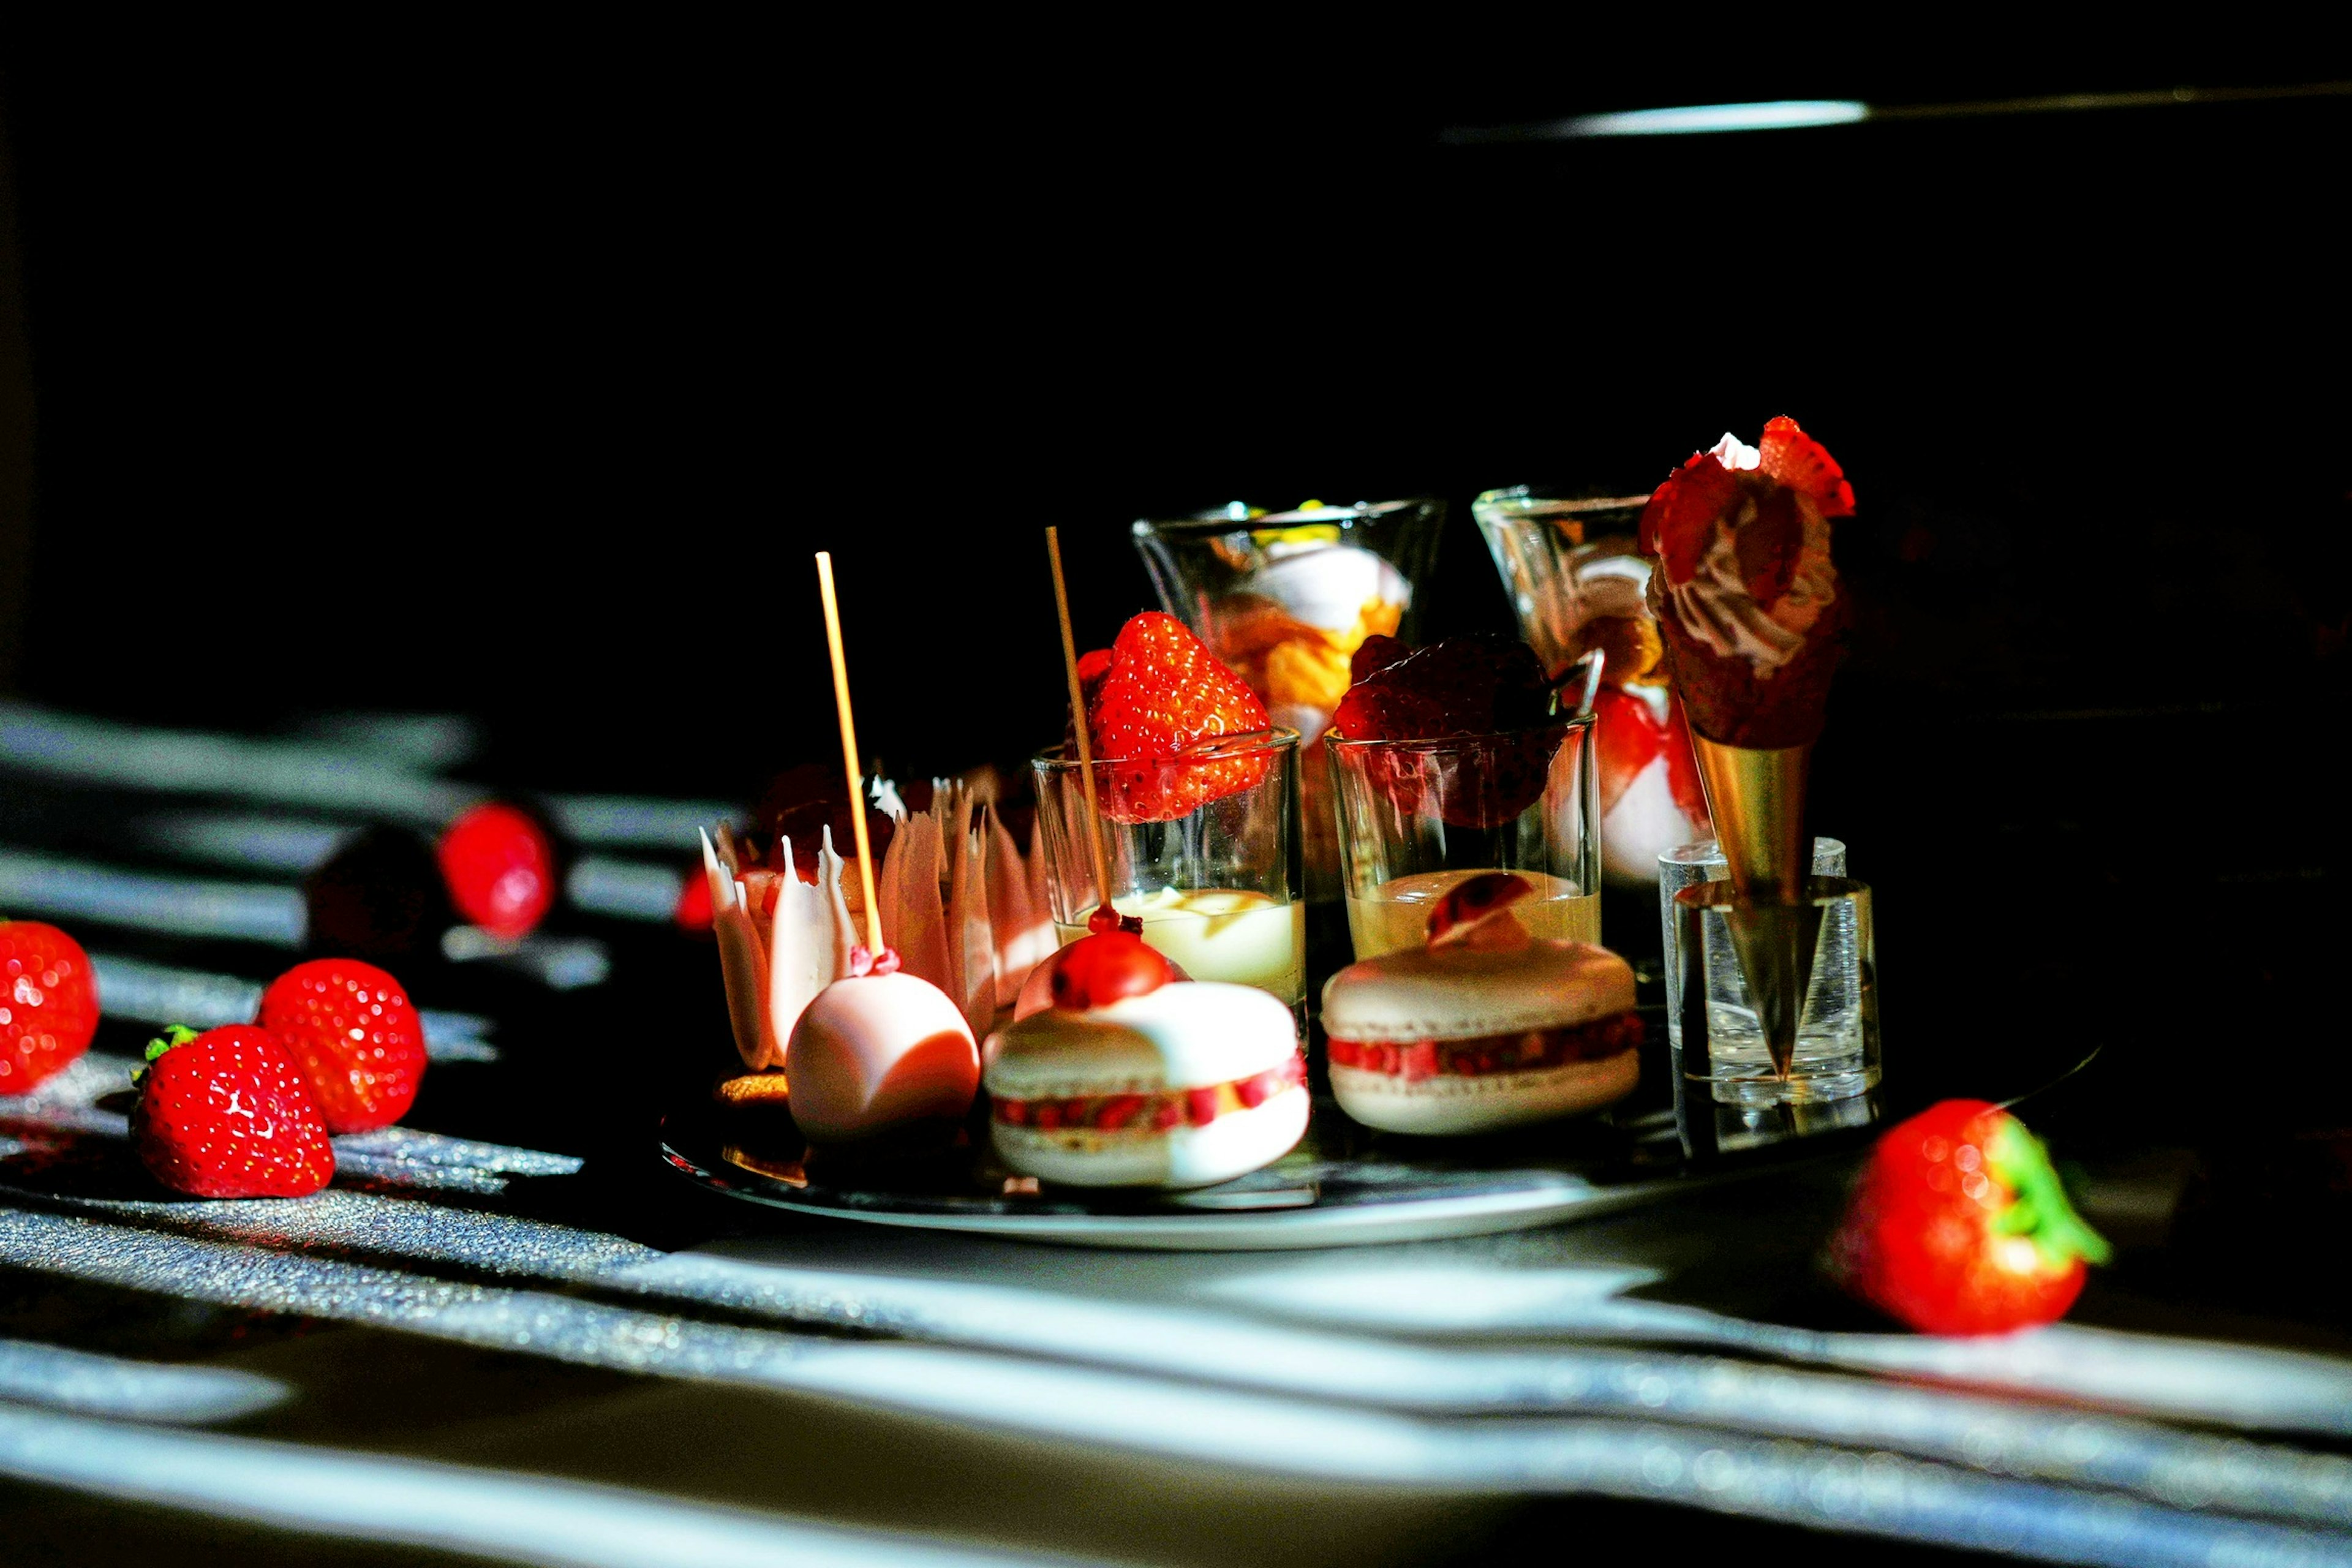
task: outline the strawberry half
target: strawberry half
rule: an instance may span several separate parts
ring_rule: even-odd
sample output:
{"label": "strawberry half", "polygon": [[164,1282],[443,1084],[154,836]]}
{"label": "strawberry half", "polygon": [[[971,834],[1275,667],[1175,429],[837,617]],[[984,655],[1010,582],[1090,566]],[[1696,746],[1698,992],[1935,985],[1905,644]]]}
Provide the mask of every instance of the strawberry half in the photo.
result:
{"label": "strawberry half", "polygon": [[37,921],[0,921],[0,1096],[26,1092],[80,1057],[91,1042],[100,1018],[100,1001],[94,971],[86,952],[74,939],[58,928]]}
{"label": "strawberry half", "polygon": [[276,1037],[297,1065],[331,1133],[368,1131],[397,1121],[413,1105],[427,1059],[423,1026],[401,984],[387,972],[352,958],[326,958],[298,964],[273,982],[262,996],[257,1024]]}
{"label": "strawberry half", "polygon": [[1765,426],[1759,446],[1760,471],[1784,485],[1811,496],[1823,518],[1853,516],[1854,510],[1853,492],[1840,466],[1821,444],[1806,435],[1792,417],[1777,416]]}
{"label": "strawberry half", "polygon": [[1262,702],[1244,682],[1171,615],[1147,611],[1129,619],[1116,639],[1089,713],[1094,753],[1109,763],[1102,813],[1116,822],[1137,823],[1173,820],[1261,782],[1269,764],[1264,756],[1231,756],[1189,761],[1189,754],[1223,738],[1267,731],[1271,721]]}
{"label": "strawberry half", "polygon": [[1851,1292],[1916,1331],[1949,1334],[1994,1334],[2057,1321],[2074,1302],[2085,1282],[2086,1263],[2108,1261],[2108,1246],[2075,1215],[2041,1143],[2012,1115],[1980,1100],[1947,1100],[1890,1130],[1880,1139],[1862,1173],[1830,1252],[1831,1269]]}
{"label": "strawberry half", "polygon": [[320,1191],[332,1177],[335,1162],[325,1122],[310,1097],[302,1074],[276,1037],[256,1026],[226,1026],[203,1034],[177,1026],[149,1047],[132,1131],[142,1163],[160,1183],[175,1191],[207,1198],[301,1196]]}
{"label": "strawberry half", "polygon": [[1452,637],[1379,665],[1351,689],[1334,712],[1330,731],[1347,741],[1461,741],[1461,744],[1423,753],[1407,749],[1370,756],[1367,776],[1406,814],[1418,812],[1423,790],[1435,790],[1444,821],[1456,826],[1492,828],[1512,821],[1543,795],[1560,735],[1549,726],[1552,693],[1539,660],[1528,647],[1503,636]]}

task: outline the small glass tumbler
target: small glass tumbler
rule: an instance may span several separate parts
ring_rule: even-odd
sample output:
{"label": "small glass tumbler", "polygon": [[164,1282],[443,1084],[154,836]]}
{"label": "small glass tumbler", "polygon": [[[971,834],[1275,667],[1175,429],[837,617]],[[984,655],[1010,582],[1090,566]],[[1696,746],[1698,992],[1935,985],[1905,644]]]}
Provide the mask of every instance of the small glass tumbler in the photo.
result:
{"label": "small glass tumbler", "polygon": [[[1680,1043],[1679,994],[1680,971],[1677,954],[1675,898],[1683,889],[1702,883],[1728,880],[1728,866],[1717,841],[1710,838],[1669,849],[1656,857],[1664,947],[1664,969],[1670,1043]],[[1847,847],[1842,840],[1816,836],[1813,841],[1811,876],[1843,878],[1847,873]],[[1709,960],[1737,982],[1737,960],[1730,954],[1728,928],[1718,919],[1704,926],[1709,940],[1721,945]],[[1742,996],[1738,1004],[1753,1010]]]}
{"label": "small glass tumbler", "polygon": [[1322,731],[1349,687],[1350,657],[1369,636],[1386,635],[1414,640],[1416,592],[1432,570],[1447,510],[1443,500],[1419,498],[1269,513],[1240,504],[1176,521],[1136,521],[1132,535],[1166,610],[1180,617],[1265,700],[1272,723],[1297,730],[1308,754],[1302,771],[1307,895],[1320,901],[1339,897],[1339,858],[1324,799],[1325,772],[1317,755]]}
{"label": "small glass tumbler", "polygon": [[1597,790],[1591,718],[1585,716],[1498,734],[1423,741],[1327,741],[1350,934],[1358,961],[1423,943],[1431,908],[1452,888],[1474,875],[1497,870],[1519,873],[1536,890],[1515,909],[1536,936],[1591,942],[1601,940]]}
{"label": "small glass tumbler", "polygon": [[[1784,903],[1745,900],[1728,881],[1696,883],[1674,896],[1679,1026],[1671,1037],[1677,1123],[1687,1153],[1695,1159],[1785,1139],[1866,1125],[1876,1119],[1881,1053],[1871,893],[1867,885],[1846,878],[1814,876],[1799,897]],[[1766,943],[1788,943],[1797,955],[1793,972],[1805,976],[1791,1058],[1784,1074],[1776,1068],[1739,955]]]}
{"label": "small glass tumbler", "polygon": [[[1108,899],[1116,911],[1140,919],[1144,940],[1197,980],[1231,982],[1265,988],[1300,1015],[1306,994],[1304,908],[1299,899],[1297,733],[1280,730],[1223,739],[1171,761],[1095,760],[1097,813],[1088,813],[1083,764],[1063,746],[1037,754],[1034,763],[1053,921],[1061,944],[1087,935],[1088,917]],[[1180,815],[1139,821],[1237,781],[1247,780]],[[1096,853],[1098,842],[1111,887],[1098,885]]]}

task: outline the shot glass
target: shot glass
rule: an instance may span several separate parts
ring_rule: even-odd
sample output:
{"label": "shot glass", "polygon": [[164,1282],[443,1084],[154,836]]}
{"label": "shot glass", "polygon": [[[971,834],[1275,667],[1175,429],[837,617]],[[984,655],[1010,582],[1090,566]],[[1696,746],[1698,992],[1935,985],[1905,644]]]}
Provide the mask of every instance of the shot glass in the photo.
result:
{"label": "shot glass", "polygon": [[[1055,747],[1034,758],[1047,881],[1056,936],[1064,945],[1087,934],[1089,916],[1107,900],[1118,913],[1140,919],[1143,939],[1197,980],[1223,981],[1265,988],[1300,1014],[1306,994],[1304,909],[1299,895],[1297,733],[1287,729],[1222,739],[1168,762],[1095,759],[1096,811],[1088,812],[1084,765],[1068,748]],[[1149,820],[1155,812],[1215,786],[1220,778],[1249,781],[1178,816]],[[1110,886],[1097,879],[1097,844]]]}
{"label": "shot glass", "polygon": [[[1742,899],[1727,880],[1693,883],[1673,897],[1676,1027],[1670,1032],[1678,1131],[1694,1160],[1790,1138],[1868,1125],[1877,1118],[1881,1053],[1871,891],[1867,885],[1846,878],[1814,876],[1799,897],[1785,903],[1759,904]],[[1764,940],[1794,942],[1805,984],[1792,1052],[1784,1073],[1774,1062],[1740,963],[1739,926],[1744,921]]]}
{"label": "shot glass", "polygon": [[[1667,849],[1657,857],[1657,880],[1659,889],[1669,1041],[1680,1042],[1679,990],[1680,976],[1675,898],[1685,887],[1728,880],[1728,866],[1717,841],[1709,838]],[[1742,989],[1735,1003],[1753,1013],[1753,1006],[1745,997],[1727,925],[1719,918],[1701,925],[1708,940],[1720,945],[1710,957],[1716,970]],[[1813,841],[1811,876],[1843,878],[1847,873],[1847,847],[1842,840],[1817,836]]]}
{"label": "shot glass", "polygon": [[1499,870],[1519,873],[1534,886],[1535,895],[1514,909],[1537,936],[1593,942],[1601,940],[1595,763],[1591,718],[1586,715],[1505,733],[1425,741],[1326,741],[1350,935],[1357,960],[1423,943],[1431,908],[1451,889],[1474,874]]}
{"label": "shot glass", "polygon": [[1321,733],[1349,685],[1349,658],[1369,636],[1379,634],[1415,639],[1416,593],[1432,570],[1447,510],[1443,500],[1418,498],[1268,513],[1240,503],[1181,520],[1135,521],[1132,534],[1165,609],[1181,619],[1261,697],[1274,723],[1298,731],[1307,757],[1301,768],[1307,897],[1320,901],[1339,897],[1339,855],[1323,792],[1327,775],[1319,756]]}

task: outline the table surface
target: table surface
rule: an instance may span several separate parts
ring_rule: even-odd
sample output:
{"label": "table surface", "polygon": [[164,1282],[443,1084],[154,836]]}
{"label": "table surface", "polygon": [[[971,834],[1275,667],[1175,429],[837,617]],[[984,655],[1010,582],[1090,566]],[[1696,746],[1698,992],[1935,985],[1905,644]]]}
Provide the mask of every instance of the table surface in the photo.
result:
{"label": "table surface", "polygon": [[436,1060],[405,1126],[340,1142],[334,1187],[304,1201],[181,1201],[148,1183],[124,1143],[124,1092],[140,1042],[163,1016],[226,1022],[299,949],[299,875],[357,820],[425,821],[469,792],[415,728],[352,722],[307,737],[186,737],[0,706],[0,910],[67,924],[98,957],[110,1016],[91,1055],[29,1097],[0,1101],[0,1505],[9,1561],[711,1563],[761,1553],[814,1563],[1553,1561],[1570,1542],[1797,1546],[1821,1558],[1985,1550],[2089,1563],[2352,1562],[2352,1337],[2333,1298],[2281,1238],[2294,1225],[2341,1226],[2352,1145],[2321,1126],[2253,1146],[2117,1114],[2146,1093],[2114,1047],[2034,1115],[2120,1251],[2062,1327],[1967,1342],[1890,1332],[1824,1288],[1812,1266],[1851,1165],[1832,1157],[1634,1212],[1506,1236],[1307,1253],[1109,1253],[809,1220],[717,1197],[661,1167],[654,1129],[661,1102],[707,1080],[729,1049],[712,952],[665,922],[676,823],[715,806],[581,797],[549,802],[578,849],[568,903],[524,954],[421,967],[410,988],[431,1013]]}

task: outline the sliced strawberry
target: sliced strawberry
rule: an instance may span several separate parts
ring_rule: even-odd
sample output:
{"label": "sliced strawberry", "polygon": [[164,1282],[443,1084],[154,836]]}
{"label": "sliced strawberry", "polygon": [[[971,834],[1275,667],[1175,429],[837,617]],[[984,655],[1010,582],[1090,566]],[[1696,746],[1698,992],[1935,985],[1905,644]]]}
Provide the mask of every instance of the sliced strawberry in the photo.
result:
{"label": "sliced strawberry", "polygon": [[1161,612],[1145,612],[1129,620],[1111,648],[1112,663],[1093,702],[1090,725],[1096,755],[1111,763],[1103,813],[1117,822],[1171,821],[1260,782],[1269,765],[1263,756],[1228,756],[1194,761],[1199,749],[1221,739],[1266,731],[1271,725],[1265,707],[1253,691],[1177,619]]}
{"label": "sliced strawberry", "polygon": [[1669,786],[1674,799],[1694,824],[1707,824],[1710,816],[1687,721],[1678,695],[1668,694],[1668,713],[1662,744],[1667,761]]}
{"label": "sliced strawberry", "polygon": [[1408,657],[1412,651],[1407,644],[1396,637],[1381,634],[1373,634],[1367,637],[1350,658],[1349,671],[1351,685],[1364,682],[1373,675]]}
{"label": "sliced strawberry", "polygon": [[1633,781],[1660,755],[1668,742],[1667,726],[1657,719],[1652,706],[1643,699],[1614,687],[1603,686],[1596,692],[1593,711],[1601,813],[1607,815],[1632,784]]}
{"label": "sliced strawberry", "polygon": [[1479,636],[1446,639],[1384,666],[1352,689],[1335,711],[1330,730],[1345,740],[1465,740],[1463,745],[1428,753],[1403,751],[1374,756],[1367,765],[1373,784],[1407,813],[1417,811],[1425,788],[1437,791],[1444,820],[1456,826],[1493,827],[1511,821],[1543,795],[1559,735],[1549,723],[1553,694],[1534,651],[1507,637]]}
{"label": "sliced strawberry", "polygon": [[1823,518],[1853,516],[1855,499],[1838,462],[1816,441],[1805,435],[1792,417],[1777,416],[1766,425],[1759,443],[1760,472],[1811,498]]}
{"label": "sliced strawberry", "polygon": [[1733,531],[1732,543],[1745,587],[1758,605],[1774,604],[1792,582],[1804,539],[1804,521],[1795,492],[1786,488],[1753,485],[1753,511]]}
{"label": "sliced strawberry", "polygon": [[299,1068],[274,1035],[256,1026],[227,1026],[200,1035],[182,1027],[150,1046],[132,1129],[142,1161],[160,1183],[175,1191],[208,1198],[307,1195],[324,1188],[336,1168],[326,1124],[314,1104]]}
{"label": "sliced strawberry", "polygon": [[1651,495],[1639,525],[1639,545],[1643,553],[1664,561],[1669,584],[1686,582],[1696,572],[1706,551],[1710,529],[1715,520],[1737,503],[1740,489],[1740,479],[1711,453],[1699,453],[1674,473]]}
{"label": "sliced strawberry", "polygon": [[0,921],[0,1095],[23,1094],[69,1064],[88,1048],[100,1020],[100,1000],[94,970],[86,952],[73,938],[53,926],[36,921]]}

